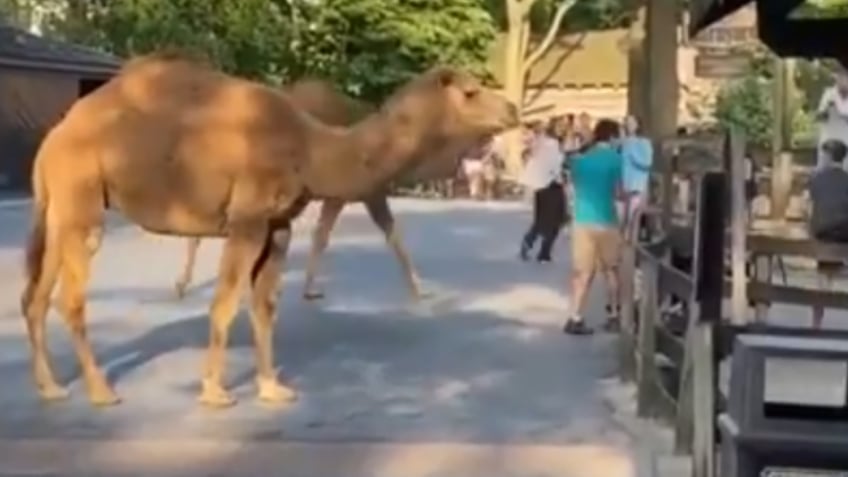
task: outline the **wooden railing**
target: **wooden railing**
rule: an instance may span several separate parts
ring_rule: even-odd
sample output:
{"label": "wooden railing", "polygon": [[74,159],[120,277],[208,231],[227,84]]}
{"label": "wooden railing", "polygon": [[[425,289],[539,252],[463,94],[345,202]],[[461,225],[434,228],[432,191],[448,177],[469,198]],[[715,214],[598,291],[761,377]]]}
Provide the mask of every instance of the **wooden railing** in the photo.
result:
{"label": "wooden railing", "polygon": [[[622,332],[620,338],[620,361],[623,378],[635,381],[637,389],[637,412],[642,417],[662,418],[674,426],[677,451],[692,453],[694,477],[715,477],[716,416],[726,401],[717,384],[718,363],[730,354],[735,335],[745,332],[800,336],[809,335],[848,338],[848,331],[824,331],[801,327],[775,327],[766,322],[769,305],[778,303],[848,309],[848,293],[819,290],[787,283],[773,284],[772,264],[784,256],[801,256],[828,261],[841,261],[848,257],[848,244],[824,243],[810,240],[749,233],[741,180],[741,145],[728,137],[723,154],[723,172],[705,171],[701,176],[694,220],[671,220],[668,195],[663,196],[650,219],[659,229],[648,243],[626,243],[623,251],[621,271],[622,301]],[[683,269],[672,267],[672,256],[682,251],[692,257],[691,266]],[[682,305],[675,316],[666,306],[673,295]],[[722,316],[722,301],[729,298],[732,305],[730,316]],[[704,189],[704,179],[711,175],[712,192]],[[727,200],[731,203],[729,220],[725,215]],[[725,185],[721,192],[715,187],[720,181]]]}

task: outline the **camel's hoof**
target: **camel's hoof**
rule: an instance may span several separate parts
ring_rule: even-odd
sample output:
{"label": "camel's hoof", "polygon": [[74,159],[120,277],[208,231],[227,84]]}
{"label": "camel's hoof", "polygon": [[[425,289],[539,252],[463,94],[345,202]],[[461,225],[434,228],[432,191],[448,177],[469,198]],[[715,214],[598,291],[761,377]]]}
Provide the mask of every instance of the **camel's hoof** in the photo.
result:
{"label": "camel's hoof", "polygon": [[186,295],[187,284],[181,282],[177,282],[174,287],[175,295],[177,299],[178,300],[182,300]]}
{"label": "camel's hoof", "polygon": [[105,407],[117,405],[121,402],[121,398],[111,389],[107,387],[89,392],[89,399],[92,405],[99,407]]}
{"label": "camel's hoof", "polygon": [[303,296],[304,300],[310,301],[314,301],[319,300],[325,298],[325,296],[324,292],[320,291],[304,291]]}
{"label": "camel's hoof", "polygon": [[258,392],[257,396],[260,401],[271,404],[281,404],[293,402],[297,400],[297,392],[291,388],[282,384],[276,380],[257,380]]}
{"label": "camel's hoof", "polygon": [[420,291],[413,295],[413,299],[416,301],[422,301],[430,299],[436,297],[436,292],[427,290],[429,291]]}
{"label": "camel's hoof", "polygon": [[70,396],[70,392],[65,388],[55,383],[52,383],[48,385],[40,386],[38,390],[39,395],[43,400],[48,401],[57,401],[66,399]]}
{"label": "camel's hoof", "polygon": [[199,403],[205,406],[213,408],[225,408],[230,407],[236,404],[236,399],[229,393],[219,385],[204,385],[201,393],[198,399]]}

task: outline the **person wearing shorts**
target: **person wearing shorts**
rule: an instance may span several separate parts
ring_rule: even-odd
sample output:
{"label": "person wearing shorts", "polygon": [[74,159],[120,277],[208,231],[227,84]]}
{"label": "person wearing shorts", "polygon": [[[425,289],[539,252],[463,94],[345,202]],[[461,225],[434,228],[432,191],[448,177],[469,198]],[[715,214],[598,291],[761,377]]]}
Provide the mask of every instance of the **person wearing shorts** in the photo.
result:
{"label": "person wearing shorts", "polygon": [[583,316],[588,292],[596,271],[603,275],[607,284],[608,299],[606,328],[611,331],[618,328],[619,299],[617,269],[620,255],[621,239],[616,208],[616,198],[622,194],[622,157],[613,143],[619,136],[619,125],[614,121],[605,119],[598,122],[594,129],[592,140],[582,152],[571,160],[570,167],[574,198],[574,212],[572,232],[572,246],[571,311],[563,330],[566,334],[585,335],[594,331],[586,325]]}
{"label": "person wearing shorts", "polygon": [[[848,146],[842,141],[831,139],[824,142],[821,148],[823,162],[810,179],[809,189],[812,209],[809,223],[811,236],[817,240],[831,242],[848,243],[848,173],[844,168],[844,160],[848,151]],[[827,289],[831,287],[834,277],[844,266],[844,262],[820,261],[817,264],[820,288]],[[820,306],[813,306],[812,327],[820,329],[824,316],[824,309]]]}

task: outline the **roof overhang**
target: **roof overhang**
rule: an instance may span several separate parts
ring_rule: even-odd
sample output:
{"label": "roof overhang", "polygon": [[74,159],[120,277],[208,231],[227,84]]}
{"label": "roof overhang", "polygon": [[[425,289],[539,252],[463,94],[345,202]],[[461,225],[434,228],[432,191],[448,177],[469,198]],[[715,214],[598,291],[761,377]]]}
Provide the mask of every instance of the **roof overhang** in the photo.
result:
{"label": "roof overhang", "polygon": [[706,28],[748,4],[756,1],[758,32],[761,41],[779,56],[812,58],[831,57],[839,59],[844,65],[848,66],[848,50],[844,46],[844,33],[848,26],[848,18],[829,18],[825,19],[791,18],[792,13],[805,0],[690,0],[690,17],[689,36],[693,37]]}
{"label": "roof overhang", "polygon": [[689,0],[689,36],[693,37],[714,23],[733,13],[754,0]]}
{"label": "roof overhang", "polygon": [[110,77],[116,74],[121,66],[110,67],[103,65],[67,64],[62,63],[25,60],[21,59],[0,57],[0,68],[7,68],[22,69],[47,72],[76,74],[81,76]]}

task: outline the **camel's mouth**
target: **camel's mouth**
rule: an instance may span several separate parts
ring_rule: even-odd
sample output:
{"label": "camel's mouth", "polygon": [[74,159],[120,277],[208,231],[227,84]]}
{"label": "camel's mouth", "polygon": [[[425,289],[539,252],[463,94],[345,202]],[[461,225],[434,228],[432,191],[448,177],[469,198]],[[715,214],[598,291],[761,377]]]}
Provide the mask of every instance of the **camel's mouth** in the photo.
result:
{"label": "camel's mouth", "polygon": [[514,104],[510,103],[507,106],[507,113],[505,118],[502,122],[503,129],[506,130],[512,129],[517,127],[521,124],[518,109]]}

